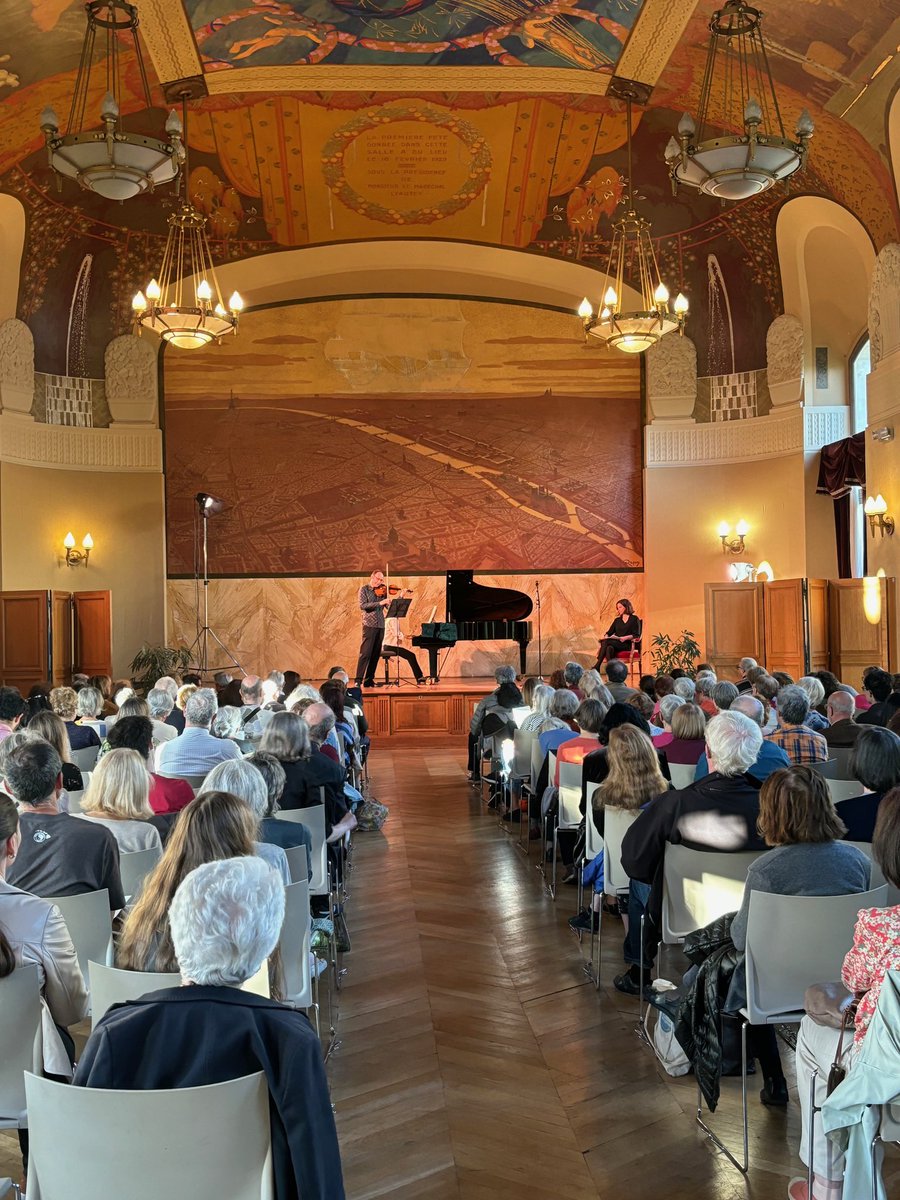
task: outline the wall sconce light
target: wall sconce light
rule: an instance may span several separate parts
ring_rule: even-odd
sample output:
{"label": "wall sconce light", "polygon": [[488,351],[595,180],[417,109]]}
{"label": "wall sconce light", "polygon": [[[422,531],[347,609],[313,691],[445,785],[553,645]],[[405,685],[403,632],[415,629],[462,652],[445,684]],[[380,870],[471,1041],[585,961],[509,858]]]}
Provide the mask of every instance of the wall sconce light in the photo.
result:
{"label": "wall sconce light", "polygon": [[71,531],[66,534],[64,541],[64,545],[66,553],[65,558],[67,565],[74,566],[82,564],[86,566],[88,563],[90,552],[94,547],[94,543],[90,533],[85,534],[82,543],[83,550],[75,550],[75,538]]}
{"label": "wall sconce light", "polygon": [[894,437],[894,430],[892,426],[884,426],[871,429],[871,434],[873,441],[884,442],[892,441]]}
{"label": "wall sconce light", "polygon": [[743,519],[738,521],[734,531],[736,536],[731,537],[731,526],[723,520],[718,527],[717,533],[721,540],[723,553],[737,555],[745,552],[745,537],[749,530],[749,525]]}
{"label": "wall sconce light", "polygon": [[874,537],[876,528],[880,528],[882,537],[894,535],[895,523],[893,518],[887,515],[887,505],[882,494],[873,497],[867,497],[864,507],[864,511],[869,521],[870,531]]}

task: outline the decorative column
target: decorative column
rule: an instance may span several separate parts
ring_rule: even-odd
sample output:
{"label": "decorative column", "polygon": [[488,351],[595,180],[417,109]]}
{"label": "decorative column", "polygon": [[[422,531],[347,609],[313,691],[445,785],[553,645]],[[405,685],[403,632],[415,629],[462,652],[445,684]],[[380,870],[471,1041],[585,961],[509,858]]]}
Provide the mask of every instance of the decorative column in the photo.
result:
{"label": "decorative column", "polygon": [[656,426],[678,427],[695,425],[693,414],[697,397],[697,360],[696,347],[690,338],[668,334],[646,353],[647,395],[652,424]]}
{"label": "decorative column", "polygon": [[105,352],[106,397],[113,425],[132,424],[156,425],[158,397],[157,378],[157,344],[149,338],[138,337],[130,334],[118,337],[109,343]]}

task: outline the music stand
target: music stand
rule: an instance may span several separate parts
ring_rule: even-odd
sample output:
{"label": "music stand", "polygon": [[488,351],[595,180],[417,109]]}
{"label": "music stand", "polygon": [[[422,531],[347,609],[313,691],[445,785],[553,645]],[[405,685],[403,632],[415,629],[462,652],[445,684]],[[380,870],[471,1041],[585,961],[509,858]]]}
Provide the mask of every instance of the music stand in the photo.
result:
{"label": "music stand", "polygon": [[[410,597],[398,597],[393,599],[385,613],[385,623],[392,619],[401,619],[407,615],[412,602]],[[396,659],[396,676],[394,680],[386,679],[385,686],[401,687],[400,672],[400,654],[395,654],[390,656]]]}

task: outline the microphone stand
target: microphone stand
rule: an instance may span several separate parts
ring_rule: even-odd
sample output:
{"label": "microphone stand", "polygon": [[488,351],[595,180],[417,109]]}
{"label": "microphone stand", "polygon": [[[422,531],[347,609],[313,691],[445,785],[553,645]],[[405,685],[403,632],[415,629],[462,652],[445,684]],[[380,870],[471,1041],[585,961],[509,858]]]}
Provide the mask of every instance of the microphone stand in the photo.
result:
{"label": "microphone stand", "polygon": [[542,641],[541,618],[541,610],[540,581],[535,580],[537,616],[538,644],[538,678],[542,680]]}

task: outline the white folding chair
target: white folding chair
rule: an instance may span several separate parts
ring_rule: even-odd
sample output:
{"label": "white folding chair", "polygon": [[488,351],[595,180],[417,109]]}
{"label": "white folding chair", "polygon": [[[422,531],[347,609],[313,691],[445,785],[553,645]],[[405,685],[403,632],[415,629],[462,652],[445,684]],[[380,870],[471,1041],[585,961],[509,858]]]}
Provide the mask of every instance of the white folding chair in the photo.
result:
{"label": "white folding chair", "polygon": [[283,848],[287,859],[291,877],[292,885],[301,882],[308,884],[309,880],[309,854],[306,845],[297,845],[299,846]]}
{"label": "white folding chair", "polygon": [[862,784],[855,780],[831,778],[825,778],[832,802],[838,804],[844,800],[854,798],[863,794],[865,790]]}
{"label": "white folding chair", "polygon": [[326,840],[325,808],[323,804],[303,809],[280,811],[275,814],[278,819],[304,824],[310,832],[312,839],[312,851],[311,858],[312,876],[308,884],[310,896],[327,897],[329,914],[332,923],[331,952],[331,960],[336,988],[340,990],[343,971],[338,965],[337,956],[337,940],[334,932],[335,918],[334,898],[331,876],[328,863],[328,854]]}
{"label": "white folding chair", "polygon": [[849,780],[852,778],[850,774],[849,767],[850,757],[852,753],[852,747],[830,747],[829,750],[830,759],[834,760],[836,764],[836,773],[835,778],[842,780]]}
{"label": "white folding chair", "polygon": [[[542,802],[542,796],[537,796],[537,801],[541,808],[541,850],[539,867],[543,878],[546,882],[546,870],[545,863],[548,839],[548,815],[543,811]],[[546,757],[548,767],[547,780],[551,786],[555,778],[557,757],[555,751],[549,751]],[[536,784],[543,766],[543,758],[536,773],[532,777]],[[539,746],[537,739],[533,745]]]}
{"label": "white folding chair", "polygon": [[0,1129],[23,1129],[28,1127],[27,1108],[24,1082],[25,1072],[40,1068],[40,1040],[41,1020],[40,973],[36,963],[17,968],[0,981],[0,1087]]}
{"label": "white folding chair", "polygon": [[691,849],[679,844],[668,844],[665,848],[661,931],[663,943],[669,945],[681,943],[688,934],[703,927],[720,916],[739,910],[749,866],[762,852],[747,851],[734,853],[708,852]]}
{"label": "white folding chair", "polygon": [[97,762],[100,746],[91,746],[86,748],[71,750],[71,762],[82,771],[92,771]]}
{"label": "white folding chair", "polygon": [[314,981],[310,967],[311,941],[311,930],[308,886],[305,881],[290,884],[285,890],[285,915],[279,943],[282,963],[286,1002],[303,1009],[313,1008],[317,1034],[320,1033],[318,996],[314,994]]}
{"label": "white folding chair", "polygon": [[158,846],[139,851],[120,852],[119,863],[123,892],[127,901],[135,899],[139,894],[145,878],[154,868],[162,856],[162,848]]}
{"label": "white folding chair", "polygon": [[74,946],[80,967],[87,985],[89,961],[104,963],[112,962],[112,928],[108,889],[72,896],[46,898],[60,909]]}
{"label": "white folding chair", "polygon": [[138,999],[143,995],[160,990],[181,987],[181,977],[179,972],[140,972],[120,969],[93,961],[88,963],[88,977],[91,1000],[91,1021],[93,1029],[112,1005]]}
{"label": "white folding chair", "polygon": [[743,1156],[740,1162],[703,1120],[702,1101],[698,1085],[697,1124],[744,1175],[749,1168],[749,1138],[747,1092],[747,1025],[799,1024],[805,1014],[804,994],[811,981],[839,979],[844,957],[852,945],[855,925],[860,909],[885,906],[888,889],[884,886],[866,892],[835,896],[785,896],[753,891],[750,895],[744,960],[747,1001],[741,1012]]}
{"label": "white folding chair", "polygon": [[675,789],[681,789],[690,785],[694,780],[696,772],[696,764],[692,765],[687,764],[669,763],[669,770],[672,784]]}
{"label": "white folding chair", "polygon": [[[268,1093],[265,1076],[261,1073],[205,1087],[151,1091],[131,1091],[73,1087],[27,1073],[24,1086],[28,1102],[30,1147],[27,1189],[28,1200],[95,1200],[100,1195],[138,1200],[156,1200],[160,1197],[182,1195],[198,1200],[274,1200]],[[149,1129],[165,1130],[165,1152],[161,1154],[159,1139],[146,1136]]]}
{"label": "white folding chair", "polygon": [[839,765],[837,759],[833,758],[829,758],[826,762],[816,762],[805,764],[809,766],[827,780],[830,779],[836,779],[839,777],[838,770]]}
{"label": "white folding chair", "polygon": [[207,776],[203,774],[197,775],[189,775],[173,773],[168,772],[157,769],[155,773],[165,778],[182,780],[188,783],[194,791],[195,795],[201,790]]}
{"label": "white folding chair", "polygon": [[580,810],[581,797],[582,767],[581,763],[571,763],[563,761],[559,765],[558,807],[553,826],[552,880],[549,893],[555,900],[557,887],[558,833],[562,831],[567,832],[577,832],[580,828],[582,818]]}

